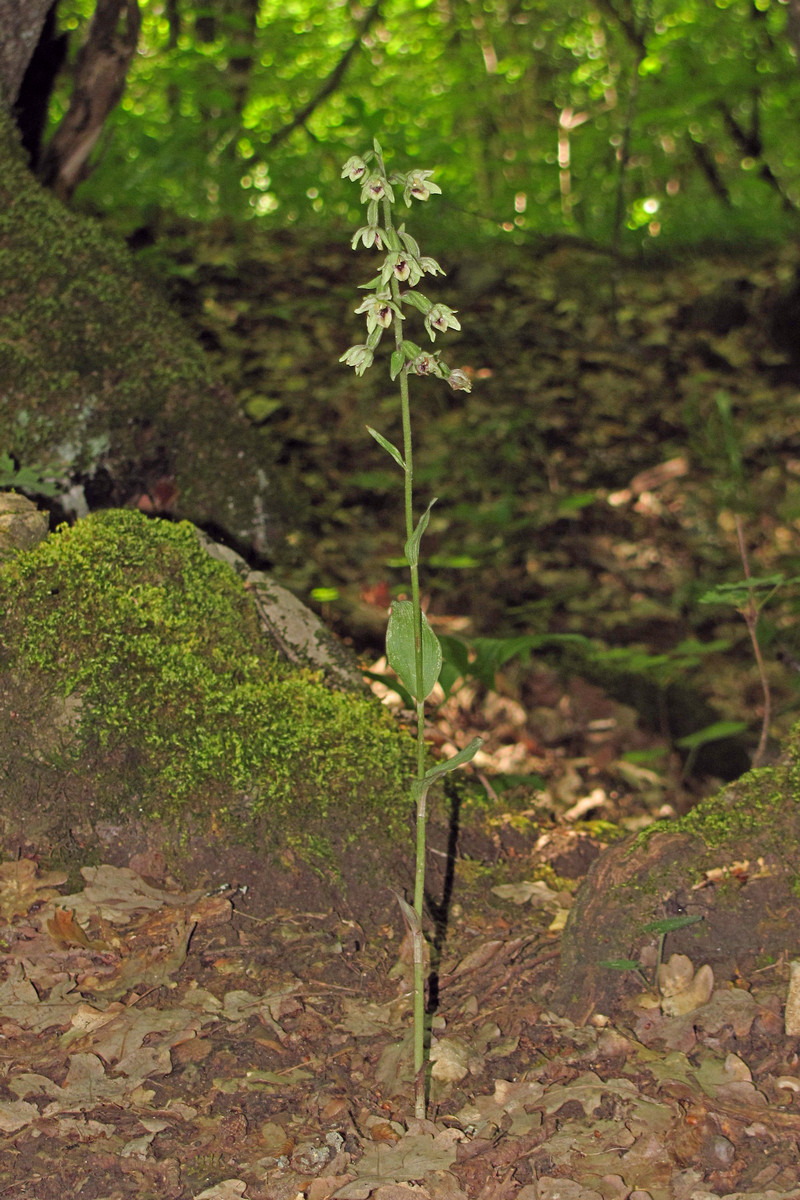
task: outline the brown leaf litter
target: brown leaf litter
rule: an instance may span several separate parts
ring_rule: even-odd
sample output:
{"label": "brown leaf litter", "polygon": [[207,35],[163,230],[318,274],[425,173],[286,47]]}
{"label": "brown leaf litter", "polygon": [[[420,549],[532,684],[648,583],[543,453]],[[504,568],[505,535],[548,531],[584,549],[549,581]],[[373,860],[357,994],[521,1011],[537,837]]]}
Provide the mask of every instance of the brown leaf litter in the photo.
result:
{"label": "brown leaf litter", "polygon": [[84,868],[85,889],[66,896],[55,891],[64,883],[29,859],[8,865],[0,878],[0,904],[5,915],[0,1014],[4,1069],[0,1106],[0,1193],[24,1200],[129,1200],[535,1200],[703,1200],[715,1196],[790,1200],[800,1171],[800,1086],[796,1039],[786,1037],[782,1013],[789,967],[782,963],[737,987],[717,986],[705,1004],[672,1017],[645,996],[614,1022],[598,1014],[580,1027],[548,1008],[560,935],[551,927],[563,898],[528,884],[498,889],[486,907],[454,917],[436,974],[438,1007],[432,1018],[430,1120],[411,1120],[410,965],[390,931],[363,943],[333,913],[281,911],[266,919],[249,916],[247,896],[182,893],[168,880],[149,882],[130,868]]}

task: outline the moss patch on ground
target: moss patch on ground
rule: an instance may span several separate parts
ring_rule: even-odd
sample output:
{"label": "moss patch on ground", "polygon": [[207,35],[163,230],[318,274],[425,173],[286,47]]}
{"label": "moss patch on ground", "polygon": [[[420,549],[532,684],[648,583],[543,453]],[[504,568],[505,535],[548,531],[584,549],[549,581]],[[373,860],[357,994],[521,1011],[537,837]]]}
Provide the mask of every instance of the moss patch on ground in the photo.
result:
{"label": "moss patch on ground", "polygon": [[53,778],[81,777],[81,797],[94,818],[131,815],[167,820],[186,833],[212,827],[228,839],[263,845],[279,857],[289,849],[335,873],[339,856],[359,840],[387,847],[406,830],[408,780],[412,759],[410,743],[372,696],[332,691],[315,673],[285,664],[262,633],[254,603],[232,569],[205,553],[191,524],[153,521],[130,509],[95,513],[16,556],[0,569],[2,632],[0,704],[4,709],[2,758],[14,764],[3,802],[23,811],[35,804],[45,768]]}

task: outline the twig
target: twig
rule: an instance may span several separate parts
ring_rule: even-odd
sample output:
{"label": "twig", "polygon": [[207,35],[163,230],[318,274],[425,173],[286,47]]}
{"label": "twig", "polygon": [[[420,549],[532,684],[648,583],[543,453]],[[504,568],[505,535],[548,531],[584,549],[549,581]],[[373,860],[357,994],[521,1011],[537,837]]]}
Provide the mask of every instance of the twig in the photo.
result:
{"label": "twig", "polygon": [[314,96],[295,114],[289,122],[273,133],[266,144],[266,150],[271,149],[284,140],[296,129],[302,126],[320,104],[336,90],[360,44],[361,40],[379,14],[382,0],[376,0],[359,25],[354,39]]}

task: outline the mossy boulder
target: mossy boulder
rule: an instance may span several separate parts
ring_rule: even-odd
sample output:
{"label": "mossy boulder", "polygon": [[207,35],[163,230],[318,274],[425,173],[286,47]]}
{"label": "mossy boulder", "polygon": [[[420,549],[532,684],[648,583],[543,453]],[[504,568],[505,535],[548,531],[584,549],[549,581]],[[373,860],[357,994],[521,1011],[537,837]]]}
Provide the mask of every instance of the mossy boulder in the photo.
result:
{"label": "mossy boulder", "polygon": [[192,524],[149,519],[137,511],[109,509],[67,526],[0,566],[0,758],[5,768],[0,810],[4,846],[33,843],[51,854],[73,842],[82,853],[89,842],[103,855],[97,829],[118,828],[132,821],[149,826],[178,859],[180,845],[200,842],[223,858],[223,848],[234,844],[256,855],[264,871],[312,871],[346,892],[351,877],[364,883],[391,882],[407,838],[407,784],[413,757],[409,741],[369,692],[332,690],[320,673],[286,662],[264,631],[253,596],[232,568],[209,555]]}
{"label": "mossy boulder", "polygon": [[679,819],[659,822],[644,832],[608,848],[596,860],[579,890],[563,935],[556,1007],[575,1020],[586,1020],[594,1011],[611,1015],[643,987],[636,971],[613,969],[607,963],[643,962],[651,975],[661,931],[654,923],[666,921],[678,926],[665,934],[662,955],[685,954],[696,968],[709,964],[718,984],[783,959],[800,959],[800,722],[792,731],[782,756],[775,765],[751,771]]}
{"label": "mossy boulder", "polygon": [[34,546],[46,536],[48,529],[47,515],[39,511],[25,496],[12,492],[0,492],[0,560],[11,556],[20,550]]}
{"label": "mossy boulder", "polygon": [[95,221],[71,212],[38,184],[25,165],[14,126],[0,105],[0,448],[25,466],[57,479],[64,493],[77,481],[103,502],[121,504],[138,495],[147,504],[222,530],[245,544],[267,553],[270,532],[278,519],[246,424],[231,393],[211,376],[201,349],[124,247],[115,243]]}

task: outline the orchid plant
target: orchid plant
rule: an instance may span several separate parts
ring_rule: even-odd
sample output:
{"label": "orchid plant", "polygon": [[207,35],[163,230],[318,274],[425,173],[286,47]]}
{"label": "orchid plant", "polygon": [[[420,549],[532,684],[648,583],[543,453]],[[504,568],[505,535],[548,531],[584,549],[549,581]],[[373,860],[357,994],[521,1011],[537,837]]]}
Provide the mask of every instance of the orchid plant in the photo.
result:
{"label": "orchid plant", "polygon": [[421,608],[419,576],[421,545],[435,497],[414,523],[413,452],[408,376],[428,376],[445,380],[453,390],[471,390],[471,382],[465,371],[448,367],[437,350],[433,354],[405,336],[405,323],[410,309],[419,313],[431,342],[449,329],[461,329],[455,310],[414,290],[425,276],[445,274],[435,259],[425,256],[403,223],[395,225],[393,213],[398,191],[407,207],[441,193],[429,170],[387,173],[380,145],[375,140],[372,151],[348,159],[341,175],[361,185],[361,203],[366,204],[366,223],[354,233],[351,244],[384,253],[379,273],[361,287],[368,294],[354,312],[366,316],[366,341],[350,347],[339,359],[361,375],[372,365],[377,348],[387,329],[395,333],[390,362],[390,378],[398,383],[403,436],[402,451],[369,425],[369,433],[403,471],[406,538],[404,552],[410,574],[411,600],[397,599],[391,605],[386,638],[387,661],[412,697],[416,712],[416,774],[409,788],[416,812],[416,857],[413,907],[397,895],[412,937],[414,970],[414,1068],[415,1116],[424,1118],[426,1109],[425,1002],[423,911],[425,875],[427,798],[432,782],[471,760],[482,742],[479,737],[450,759],[426,768],[425,703],[436,683],[442,666],[442,648]]}

